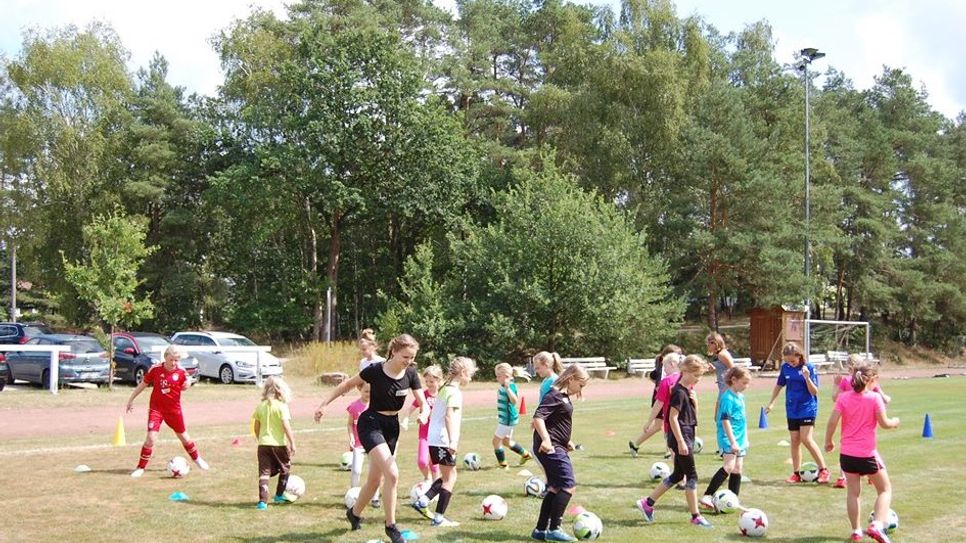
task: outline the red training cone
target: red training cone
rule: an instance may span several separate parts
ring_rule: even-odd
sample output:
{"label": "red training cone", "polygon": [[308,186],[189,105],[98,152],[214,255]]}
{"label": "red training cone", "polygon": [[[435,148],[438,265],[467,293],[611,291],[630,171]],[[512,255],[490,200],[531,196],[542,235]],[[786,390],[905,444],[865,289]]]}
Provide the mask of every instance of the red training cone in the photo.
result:
{"label": "red training cone", "polygon": [[525,397],[521,396],[520,406],[519,413],[520,415],[526,414],[526,410]]}

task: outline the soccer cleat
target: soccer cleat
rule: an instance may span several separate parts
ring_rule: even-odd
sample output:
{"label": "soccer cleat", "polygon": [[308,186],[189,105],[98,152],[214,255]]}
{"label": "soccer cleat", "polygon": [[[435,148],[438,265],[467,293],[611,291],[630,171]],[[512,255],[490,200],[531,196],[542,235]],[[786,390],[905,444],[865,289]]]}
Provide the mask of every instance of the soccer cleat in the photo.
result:
{"label": "soccer cleat", "polygon": [[697,517],[693,517],[690,521],[691,524],[697,526],[708,529],[713,527],[711,523],[702,516],[698,515]]}
{"label": "soccer cleat", "polygon": [[518,466],[522,466],[527,463],[527,462],[533,458],[531,454],[529,452],[524,455],[520,457],[520,462],[519,460]]}
{"label": "soccer cleat", "polygon": [[860,532],[852,532],[848,541],[855,543],[861,542],[863,538],[863,534]]}
{"label": "soccer cleat", "polygon": [[278,504],[284,504],[291,503],[291,501],[283,495],[277,495],[273,497],[273,503]]}
{"label": "soccer cleat", "polygon": [[712,497],[708,495],[705,495],[700,498],[699,502],[699,506],[703,509],[710,511],[715,511],[716,509],[712,501]]}
{"label": "soccer cleat", "polygon": [[835,482],[833,486],[835,487],[833,488],[845,488],[846,486],[846,479],[844,476],[840,476]]}
{"label": "soccer cleat", "polygon": [[459,527],[460,523],[446,519],[442,514],[437,514],[433,520],[431,524],[434,527]]}
{"label": "soccer cleat", "polygon": [[130,475],[131,477],[136,479],[142,477],[142,474],[143,476],[145,470],[142,468],[136,468]]}
{"label": "soccer cleat", "polygon": [[817,481],[818,484],[828,484],[830,479],[830,473],[827,468],[823,468],[819,470]]}
{"label": "soccer cleat", "polygon": [[885,532],[885,531],[876,527],[875,524],[870,524],[866,531],[866,535],[867,535],[879,543],[891,543],[891,540]]}
{"label": "soccer cleat", "polygon": [[665,459],[669,459],[673,456],[673,452],[672,452],[669,450],[667,450],[664,455],[663,458]]}
{"label": "soccer cleat", "polygon": [[259,501],[256,506],[256,509],[259,510],[265,510],[267,509],[267,505],[265,502]]}
{"label": "soccer cleat", "polygon": [[646,497],[637,501],[637,507],[643,515],[645,521],[649,523],[654,521],[654,508],[652,505],[648,505]]}
{"label": "soccer cleat", "polygon": [[798,483],[802,482],[802,479],[799,473],[795,472],[789,477],[785,480],[785,482],[791,484]]}
{"label": "soccer cleat", "polygon": [[500,469],[508,470],[508,466],[509,467],[507,462],[500,462],[498,465]]}
{"label": "soccer cleat", "polygon": [[351,508],[346,508],[346,519],[350,522],[351,530],[355,531],[361,529],[361,517],[356,516]]}
{"label": "soccer cleat", "polygon": [[200,469],[205,470],[209,470],[209,465],[204,459],[199,456],[195,461],[196,464]]}
{"label": "soccer cleat", "polygon": [[546,537],[546,531],[544,530],[534,529],[531,533],[530,538],[534,540],[541,541],[545,541]]}
{"label": "soccer cleat", "polygon": [[545,538],[544,541],[571,542],[576,541],[576,539],[565,532],[560,528],[555,529],[546,531],[544,535]]}
{"label": "soccer cleat", "polygon": [[370,506],[374,508],[380,508],[381,504],[381,502],[380,498],[376,497],[374,497],[370,502]]}
{"label": "soccer cleat", "polygon": [[628,446],[632,457],[636,458],[638,455],[639,451],[639,447],[634,445],[633,441],[628,441]]}
{"label": "soccer cleat", "polygon": [[418,513],[425,518],[431,520],[435,520],[434,516],[429,510],[429,501],[425,495],[420,495],[417,499],[410,503],[410,506]]}
{"label": "soccer cleat", "polygon": [[401,533],[394,524],[390,526],[385,526],[385,532],[389,538],[390,543],[405,543],[405,539]]}

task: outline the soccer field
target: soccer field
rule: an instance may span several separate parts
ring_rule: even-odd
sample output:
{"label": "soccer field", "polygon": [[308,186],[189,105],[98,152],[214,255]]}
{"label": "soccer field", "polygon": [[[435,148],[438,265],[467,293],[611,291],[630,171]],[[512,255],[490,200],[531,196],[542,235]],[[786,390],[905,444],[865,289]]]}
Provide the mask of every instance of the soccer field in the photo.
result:
{"label": "soccer field", "polygon": [[[128,477],[142,434],[129,434],[127,448],[89,447],[90,437],[35,439],[0,444],[0,458],[6,491],[0,542],[211,541],[246,542],[365,541],[384,538],[381,509],[367,509],[362,531],[348,532],[342,500],[350,475],[337,467],[345,442],[345,416],[333,410],[331,418],[316,426],[311,420],[295,420],[299,446],[292,471],[307,480],[307,493],[298,502],[257,512],[255,446],[251,437],[232,442],[247,429],[224,426],[188,426],[212,468],[208,473],[195,468],[184,480],[168,479],[164,470],[167,458],[185,454],[168,429],[163,430],[152,464],[141,481]],[[882,384],[893,399],[888,411],[903,420],[899,430],[879,432],[880,451],[888,465],[894,488],[893,506],[901,520],[893,541],[966,542],[966,473],[959,454],[966,442],[966,419],[963,407],[966,378],[887,380]],[[685,541],[722,542],[739,540],[736,514],[707,516],[715,528],[706,531],[689,525],[683,493],[671,490],[658,503],[655,524],[645,524],[633,503],[655,486],[647,475],[652,462],[662,460],[663,446],[657,437],[644,444],[640,458],[629,456],[626,442],[638,432],[644,416],[644,400],[601,400],[576,403],[574,440],[585,448],[572,454],[579,485],[573,502],[602,517],[605,541]],[[465,542],[526,541],[535,521],[541,501],[524,496],[521,468],[495,469],[490,439],[494,426],[493,407],[468,408],[460,454],[477,451],[485,462],[478,473],[461,470],[448,517],[463,523],[458,528],[434,529],[406,505],[410,487],[421,478],[415,464],[415,427],[401,435],[398,461],[401,473],[398,526],[418,533],[420,541]],[[845,491],[815,484],[787,485],[789,450],[778,443],[788,439],[781,401],[769,418],[769,429],[757,429],[759,409],[769,392],[758,388],[747,393],[751,446],[744,470],[753,482],[742,484],[741,504],[765,510],[769,518],[768,541],[817,543],[844,541],[850,532],[845,514]],[[697,456],[700,492],[721,462],[714,456],[713,395],[704,394],[698,434],[705,440],[705,451]],[[481,521],[479,504],[487,494],[499,494],[509,501],[509,515],[502,521]],[[826,380],[816,435],[821,444],[830,407]],[[516,436],[530,448],[529,414],[523,416]],[[867,515],[875,494],[872,486],[863,486],[863,520]],[[922,439],[923,416],[930,415],[935,439]],[[175,503],[167,498],[176,490],[188,494],[189,501]],[[826,457],[835,477],[838,457],[836,451]],[[79,463],[92,467],[89,473],[73,473]],[[540,468],[531,461],[524,468],[542,476]]]}

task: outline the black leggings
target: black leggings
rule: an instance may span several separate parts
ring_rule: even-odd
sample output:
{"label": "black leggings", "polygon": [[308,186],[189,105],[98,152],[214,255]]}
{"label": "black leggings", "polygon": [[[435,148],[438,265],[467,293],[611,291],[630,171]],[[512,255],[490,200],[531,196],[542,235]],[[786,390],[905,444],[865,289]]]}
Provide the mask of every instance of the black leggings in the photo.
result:
{"label": "black leggings", "polygon": [[675,485],[685,478],[687,478],[686,487],[689,489],[697,489],[697,473],[693,453],[685,455],[675,454],[673,471],[669,477],[665,480],[665,485],[669,487]]}

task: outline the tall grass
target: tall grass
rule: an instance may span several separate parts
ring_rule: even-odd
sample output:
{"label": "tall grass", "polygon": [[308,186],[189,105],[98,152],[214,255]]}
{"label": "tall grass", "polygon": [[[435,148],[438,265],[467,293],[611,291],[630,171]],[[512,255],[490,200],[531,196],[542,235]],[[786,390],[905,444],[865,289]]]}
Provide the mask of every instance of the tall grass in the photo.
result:
{"label": "tall grass", "polygon": [[328,344],[317,342],[308,343],[292,351],[291,356],[285,364],[285,374],[307,377],[316,377],[323,373],[334,372],[341,372],[352,375],[358,371],[358,362],[360,358],[359,350],[355,342],[349,341],[339,341]]}

